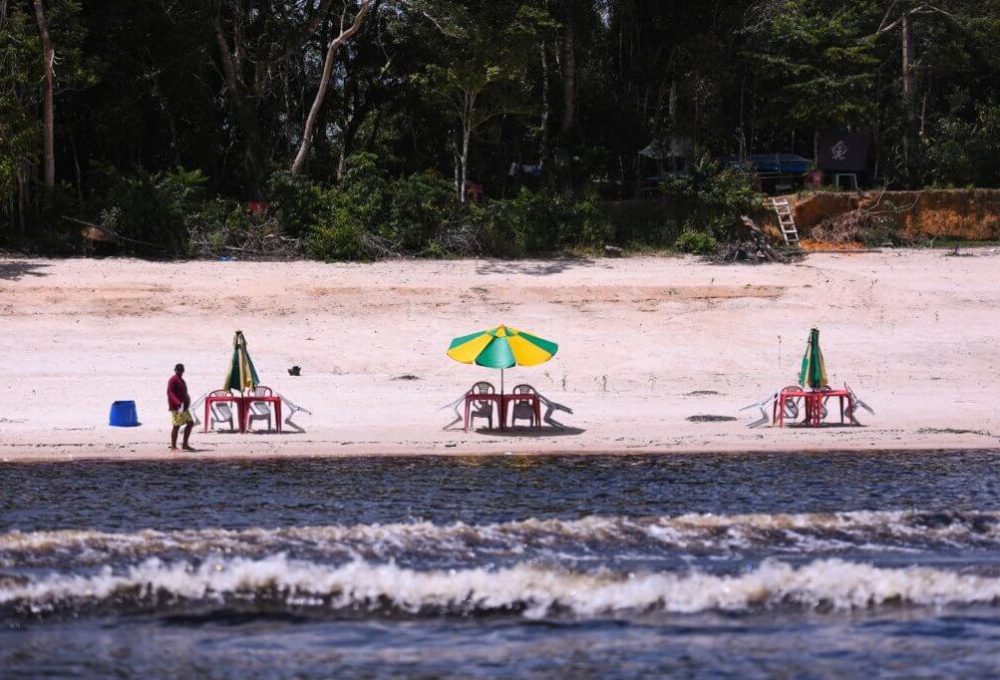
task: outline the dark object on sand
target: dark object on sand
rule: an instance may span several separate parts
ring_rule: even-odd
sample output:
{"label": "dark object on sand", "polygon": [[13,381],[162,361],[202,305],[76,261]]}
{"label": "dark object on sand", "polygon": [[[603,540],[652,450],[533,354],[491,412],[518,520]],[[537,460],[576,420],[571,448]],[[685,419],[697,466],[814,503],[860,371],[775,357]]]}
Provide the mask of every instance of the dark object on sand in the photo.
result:
{"label": "dark object on sand", "polygon": [[301,369],[299,365],[295,365],[287,370],[290,376],[299,376],[302,374],[300,373]]}
{"label": "dark object on sand", "polygon": [[419,377],[411,374],[405,374],[392,378],[393,381],[408,381],[419,380]]}
{"label": "dark object on sand", "polygon": [[750,217],[744,215],[740,218],[750,233],[751,239],[721,245],[714,259],[717,262],[732,262],[737,261],[786,263],[788,258],[773,248],[767,236],[755,223]]}
{"label": "dark object on sand", "polygon": [[724,422],[737,420],[735,417],[718,415],[694,415],[686,418],[687,421],[694,422]]}

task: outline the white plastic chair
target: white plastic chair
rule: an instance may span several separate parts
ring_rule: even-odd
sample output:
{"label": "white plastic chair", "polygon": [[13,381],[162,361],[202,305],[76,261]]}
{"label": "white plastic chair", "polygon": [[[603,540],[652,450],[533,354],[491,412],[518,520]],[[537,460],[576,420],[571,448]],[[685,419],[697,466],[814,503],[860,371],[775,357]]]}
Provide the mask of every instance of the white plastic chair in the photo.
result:
{"label": "white plastic chair", "polygon": [[[511,426],[514,427],[517,419],[528,420],[530,426],[535,426],[535,407],[533,402],[524,400],[514,400],[513,404],[511,420]],[[531,385],[525,384],[515,386],[512,390],[512,394],[537,394],[536,390]]]}
{"label": "white plastic chair", "polygon": [[[477,418],[487,418],[489,430],[493,428],[493,421],[494,401],[486,399],[472,401],[470,413],[469,423],[475,430],[474,421]],[[490,383],[485,381],[481,381],[474,384],[467,393],[467,395],[490,394],[496,394],[495,387]]]}
{"label": "white plastic chair", "polygon": [[[235,431],[234,420],[234,415],[229,403],[223,402],[218,402],[210,404],[210,417],[209,428],[213,430],[216,423],[228,423],[230,430]],[[218,396],[231,396],[228,390],[216,390],[207,395],[211,397]]]}
{"label": "white plastic chair", "polygon": [[[272,430],[272,411],[270,403],[259,401],[250,401],[248,406],[247,421],[247,431],[251,429],[253,421],[258,420],[267,420],[268,430]],[[255,396],[260,397],[273,395],[271,388],[263,386],[256,386],[251,397]]]}

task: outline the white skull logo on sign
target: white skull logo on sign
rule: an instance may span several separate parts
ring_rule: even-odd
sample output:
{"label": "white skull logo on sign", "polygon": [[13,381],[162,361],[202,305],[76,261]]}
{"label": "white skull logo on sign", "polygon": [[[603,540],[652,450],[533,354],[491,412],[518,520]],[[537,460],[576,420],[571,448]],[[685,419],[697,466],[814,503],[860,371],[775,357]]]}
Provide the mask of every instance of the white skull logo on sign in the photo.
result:
{"label": "white skull logo on sign", "polygon": [[838,161],[842,161],[846,160],[849,149],[843,140],[839,140],[835,145],[831,147],[831,151],[833,159]]}

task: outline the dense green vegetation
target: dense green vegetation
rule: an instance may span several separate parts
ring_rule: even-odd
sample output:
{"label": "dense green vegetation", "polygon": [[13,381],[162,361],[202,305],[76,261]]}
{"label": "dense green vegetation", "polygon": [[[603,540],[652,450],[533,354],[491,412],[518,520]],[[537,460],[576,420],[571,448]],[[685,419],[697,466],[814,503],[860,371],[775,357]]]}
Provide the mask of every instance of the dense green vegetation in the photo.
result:
{"label": "dense green vegetation", "polygon": [[[873,136],[871,183],[892,186],[1000,186],[1000,0],[741,0],[694,3],[666,0],[145,0],[0,0],[0,246],[69,253],[81,247],[79,219],[111,230],[139,249],[178,255],[208,256],[249,250],[336,259],[370,259],[396,253],[438,257],[459,254],[521,256],[603,245],[677,247],[700,252],[731,236],[740,215],[758,202],[748,176],[724,161],[752,153],[794,152],[812,158],[818,130],[844,126]],[[653,141],[669,146],[673,140],[690,149],[690,170],[680,174],[637,153]]]}

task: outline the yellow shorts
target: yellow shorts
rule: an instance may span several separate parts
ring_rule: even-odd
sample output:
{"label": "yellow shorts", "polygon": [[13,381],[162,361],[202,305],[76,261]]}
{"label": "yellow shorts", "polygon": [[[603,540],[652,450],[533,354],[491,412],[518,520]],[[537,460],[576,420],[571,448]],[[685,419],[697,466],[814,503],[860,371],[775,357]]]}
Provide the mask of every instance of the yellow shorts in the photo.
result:
{"label": "yellow shorts", "polygon": [[193,423],[193,418],[189,411],[185,410],[179,410],[175,411],[171,411],[172,424],[175,428],[189,423]]}

